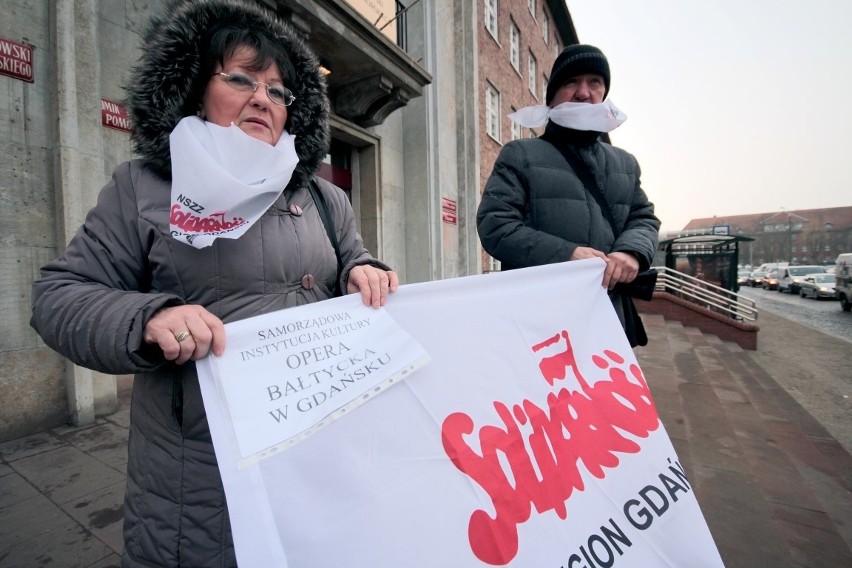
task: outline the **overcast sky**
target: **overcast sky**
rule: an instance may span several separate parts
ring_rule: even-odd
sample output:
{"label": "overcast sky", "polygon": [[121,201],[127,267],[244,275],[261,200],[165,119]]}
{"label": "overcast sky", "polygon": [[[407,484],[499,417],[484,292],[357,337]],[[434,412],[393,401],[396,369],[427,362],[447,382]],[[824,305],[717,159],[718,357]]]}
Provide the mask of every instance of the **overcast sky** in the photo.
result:
{"label": "overcast sky", "polygon": [[678,230],[694,218],[852,205],[852,0],[711,0],[566,0],[581,42],[599,46],[609,58],[612,80],[609,97],[629,118],[610,135],[613,143],[636,155],[642,169],[642,186],[654,202],[665,231]]}

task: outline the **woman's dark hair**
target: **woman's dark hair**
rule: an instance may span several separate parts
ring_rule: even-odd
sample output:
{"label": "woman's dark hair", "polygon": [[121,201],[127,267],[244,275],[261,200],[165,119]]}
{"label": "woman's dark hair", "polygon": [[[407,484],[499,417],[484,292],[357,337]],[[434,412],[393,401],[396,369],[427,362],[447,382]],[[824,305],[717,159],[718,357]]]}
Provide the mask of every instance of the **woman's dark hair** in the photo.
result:
{"label": "woman's dark hair", "polygon": [[278,67],[285,87],[296,93],[295,83],[295,70],[288,54],[274,38],[254,30],[225,24],[212,30],[206,40],[201,46],[200,70],[195,79],[191,94],[185,103],[184,116],[194,115],[200,107],[206,88],[215,71],[217,64],[221,66],[241,47],[249,47],[255,51],[256,55],[248,65],[248,70],[257,72],[265,70],[272,62]]}

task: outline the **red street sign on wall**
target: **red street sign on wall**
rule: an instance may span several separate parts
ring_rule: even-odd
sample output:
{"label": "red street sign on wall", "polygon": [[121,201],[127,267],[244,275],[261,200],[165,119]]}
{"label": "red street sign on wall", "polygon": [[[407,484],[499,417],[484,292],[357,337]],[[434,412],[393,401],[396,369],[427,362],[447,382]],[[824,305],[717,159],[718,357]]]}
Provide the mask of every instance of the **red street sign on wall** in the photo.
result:
{"label": "red street sign on wall", "polygon": [[442,197],[442,221],[446,223],[456,225],[457,223],[457,205],[455,201],[445,197]]}
{"label": "red street sign on wall", "polygon": [[109,100],[102,99],[102,125],[111,128],[126,132],[130,132],[130,121],[125,107]]}
{"label": "red street sign on wall", "polygon": [[30,83],[34,83],[32,62],[33,52],[32,46],[12,41],[4,38],[0,38],[0,74],[16,78]]}

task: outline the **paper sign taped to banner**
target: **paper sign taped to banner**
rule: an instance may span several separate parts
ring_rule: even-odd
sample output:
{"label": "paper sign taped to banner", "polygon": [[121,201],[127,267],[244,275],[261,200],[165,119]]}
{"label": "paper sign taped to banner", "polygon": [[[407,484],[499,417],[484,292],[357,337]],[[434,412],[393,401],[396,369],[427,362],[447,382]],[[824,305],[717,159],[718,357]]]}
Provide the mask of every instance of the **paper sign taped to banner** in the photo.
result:
{"label": "paper sign taped to banner", "polygon": [[[605,264],[599,258],[554,265],[398,287],[383,310],[430,355],[431,362],[359,408],[284,451],[240,470],[236,438],[212,376],[215,358],[199,361],[199,379],[227,499],[237,558],[240,567],[310,568],[400,566],[408,568],[565,567],[719,568],[723,565],[686,475],[654,407],[651,382],[641,372],[601,280]],[[313,305],[318,314],[336,313],[344,297]]]}
{"label": "paper sign taped to banner", "polygon": [[293,445],[364,403],[428,362],[428,356],[421,346],[393,320],[387,311],[364,306],[358,296],[353,296],[345,305],[324,303],[295,308],[227,324],[228,348],[222,356],[216,358],[214,369],[217,384],[234,429],[240,455],[240,466],[248,465]]}

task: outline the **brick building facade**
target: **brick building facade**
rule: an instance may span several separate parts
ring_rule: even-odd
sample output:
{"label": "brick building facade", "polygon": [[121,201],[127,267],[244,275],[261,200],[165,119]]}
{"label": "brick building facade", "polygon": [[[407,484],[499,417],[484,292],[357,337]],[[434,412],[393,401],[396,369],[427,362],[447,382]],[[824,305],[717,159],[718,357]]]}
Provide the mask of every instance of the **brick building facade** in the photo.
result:
{"label": "brick building facade", "polygon": [[740,264],[756,266],[766,262],[789,262],[795,264],[832,264],[840,254],[852,252],[852,206],[816,209],[781,211],[755,214],[692,219],[679,234],[695,234],[711,232],[714,227],[729,234],[755,238],[753,242],[743,244],[740,255]]}
{"label": "brick building facade", "polygon": [[[542,133],[514,125],[507,115],[523,107],[545,103],[545,94],[550,71],[554,61],[564,46],[578,43],[577,34],[564,0],[484,0],[479,3],[478,22],[478,81],[481,112],[479,116],[480,191],[481,193],[503,144],[515,138],[535,136]],[[487,271],[496,268],[490,257],[483,251],[483,269]]]}

